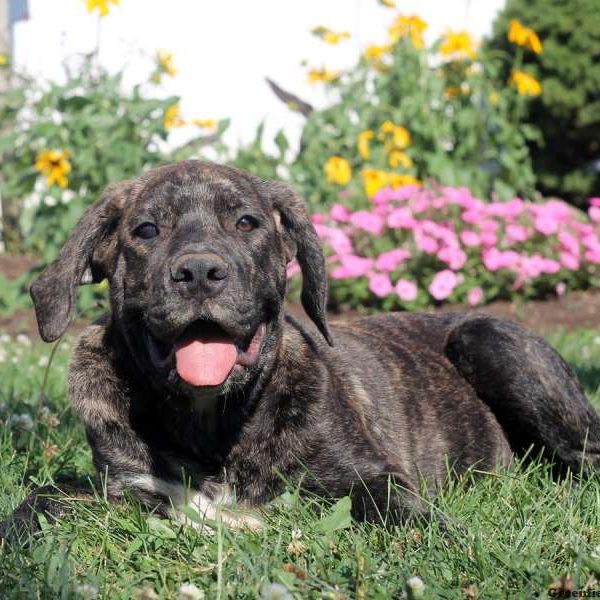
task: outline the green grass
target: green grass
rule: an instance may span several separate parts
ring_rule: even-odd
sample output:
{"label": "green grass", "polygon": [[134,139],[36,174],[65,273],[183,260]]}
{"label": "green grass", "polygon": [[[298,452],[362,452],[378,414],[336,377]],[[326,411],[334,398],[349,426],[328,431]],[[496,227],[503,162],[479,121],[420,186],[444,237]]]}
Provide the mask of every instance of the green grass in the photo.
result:
{"label": "green grass", "polygon": [[[440,534],[436,524],[393,528],[350,522],[346,501],[333,505],[324,501],[300,500],[291,489],[267,516],[263,533],[238,532],[219,527],[210,535],[146,514],[133,500],[116,507],[98,503],[77,503],[74,515],[46,528],[23,550],[5,548],[0,560],[0,598],[92,598],[96,589],[100,598],[130,598],[152,588],[160,598],[176,598],[180,585],[191,581],[210,598],[278,597],[270,584],[281,583],[296,598],[400,598],[408,579],[416,575],[425,583],[425,597],[464,598],[496,598],[548,598],[548,585],[564,576],[572,576],[574,589],[600,589],[600,518],[600,481],[552,481],[546,464],[533,464],[469,483],[469,478],[453,483],[435,500],[435,508],[449,519],[448,533]],[[71,342],[61,343],[44,383],[51,346],[29,346],[5,338],[0,344],[0,517],[4,517],[34,488],[66,472],[81,476],[94,474],[83,429],[69,409],[64,391]],[[587,331],[552,335],[551,340],[575,368],[595,406],[600,407],[600,332]],[[27,419],[13,416],[30,415],[31,430]]]}

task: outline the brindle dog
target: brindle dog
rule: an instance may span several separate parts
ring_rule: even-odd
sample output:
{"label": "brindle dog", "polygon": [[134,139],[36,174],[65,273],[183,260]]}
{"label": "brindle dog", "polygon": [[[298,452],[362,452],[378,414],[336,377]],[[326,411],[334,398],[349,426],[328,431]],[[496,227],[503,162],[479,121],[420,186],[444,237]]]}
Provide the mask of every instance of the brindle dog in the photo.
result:
{"label": "brindle dog", "polygon": [[[570,368],[546,342],[513,323],[488,316],[461,314],[386,314],[340,323],[330,328],[326,319],[327,279],[321,246],[301,199],[282,183],[264,181],[233,168],[193,160],[153,170],[136,179],[113,185],[82,217],[60,254],[31,287],[42,339],[52,342],[62,335],[74,314],[77,286],[109,279],[111,313],[84,331],[75,349],[69,377],[70,399],[85,426],[97,470],[105,477],[109,495],[117,498],[126,490],[169,516],[190,503],[206,517],[254,526],[258,522],[234,507],[265,505],[284,490],[284,481],[300,482],[303,490],[333,497],[351,494],[356,516],[371,518],[386,514],[398,518],[427,512],[418,494],[422,480],[433,489],[451,473],[460,474],[472,467],[485,472],[510,463],[513,453],[542,452],[559,468],[600,467],[600,422]],[[283,314],[287,265],[295,256],[303,270],[302,302],[312,324]],[[38,492],[16,511],[24,519]],[[45,497],[42,509],[56,515],[56,505]],[[398,486],[398,493],[389,494],[390,477]]]}

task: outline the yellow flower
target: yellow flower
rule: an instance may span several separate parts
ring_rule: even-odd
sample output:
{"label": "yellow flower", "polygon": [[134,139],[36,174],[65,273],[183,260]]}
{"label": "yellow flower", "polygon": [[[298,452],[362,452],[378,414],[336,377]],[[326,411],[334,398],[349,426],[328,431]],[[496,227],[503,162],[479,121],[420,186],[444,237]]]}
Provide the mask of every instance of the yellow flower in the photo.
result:
{"label": "yellow flower", "polygon": [[8,63],[9,62],[8,55],[3,53],[0,53],[0,67],[5,67]]}
{"label": "yellow flower", "polygon": [[35,164],[35,168],[45,176],[47,185],[51,186],[56,183],[60,188],[66,188],[68,184],[67,174],[71,172],[72,168],[70,162],[68,161],[69,153],[66,149],[62,151],[46,149],[37,156]]}
{"label": "yellow flower", "polygon": [[404,152],[400,150],[392,150],[389,154],[388,160],[391,168],[397,168],[399,165],[407,169],[411,168],[413,165],[411,158]]}
{"label": "yellow flower", "polygon": [[358,148],[360,156],[365,160],[369,160],[370,156],[370,141],[375,137],[375,132],[371,130],[366,130],[358,134]]}
{"label": "yellow flower", "polygon": [[514,69],[509,82],[516,87],[519,95],[532,96],[538,96],[542,90],[540,83],[532,76],[519,69]]}
{"label": "yellow flower", "polygon": [[175,66],[173,61],[173,57],[172,53],[165,50],[159,50],[156,55],[156,58],[160,71],[163,72],[172,77],[176,76],[178,71]]}
{"label": "yellow flower", "polygon": [[320,82],[331,83],[338,81],[341,76],[341,72],[337,71],[330,71],[324,68],[319,69],[311,69],[308,73],[308,77],[307,75],[308,82],[312,84]]}
{"label": "yellow flower", "polygon": [[388,182],[388,174],[383,171],[375,169],[366,169],[361,172],[363,179],[365,192],[368,198],[372,197],[381,189],[387,186]]}
{"label": "yellow flower", "polygon": [[388,150],[395,149],[403,150],[411,144],[411,136],[409,131],[404,127],[396,125],[387,119],[380,127],[380,129],[386,141],[386,146]]}
{"label": "yellow flower", "polygon": [[333,45],[336,45],[342,41],[350,38],[350,34],[347,32],[334,32],[323,26],[319,26],[312,29],[311,32],[314,35],[318,37],[326,43]]}
{"label": "yellow flower", "polygon": [[392,8],[392,9],[396,8],[396,2],[395,4],[394,0],[378,0],[380,5],[381,5],[388,8]]}
{"label": "yellow flower", "polygon": [[380,189],[387,187],[401,187],[407,185],[420,185],[420,181],[411,175],[405,175],[374,169],[366,169],[361,172],[363,178],[365,193],[370,198],[374,196]]}
{"label": "yellow flower", "polygon": [[91,13],[95,10],[98,10],[100,16],[103,17],[109,15],[109,4],[119,5],[121,0],[85,0],[86,2],[88,12]]}
{"label": "yellow flower", "polygon": [[379,60],[388,53],[392,50],[390,45],[381,46],[375,45],[368,45],[364,52],[364,58],[369,61]]}
{"label": "yellow flower", "polygon": [[217,121],[214,119],[200,119],[196,118],[192,120],[193,124],[202,129],[215,129],[217,125]]}
{"label": "yellow flower", "polygon": [[404,38],[409,38],[412,44],[416,49],[420,49],[424,47],[424,41],[423,34],[428,25],[427,23],[417,16],[407,16],[399,15],[392,25],[389,29],[390,38],[394,45]]}
{"label": "yellow flower", "polygon": [[183,120],[180,115],[180,109],[179,104],[176,103],[168,107],[165,111],[163,121],[164,126],[167,130],[175,128],[184,126],[186,124]]}
{"label": "yellow flower", "polygon": [[464,30],[459,32],[451,32],[447,33],[440,47],[440,54],[453,60],[463,59],[467,57],[473,59],[476,55],[475,44],[470,34]]}
{"label": "yellow flower", "polygon": [[489,95],[489,102],[494,106],[496,106],[498,104],[499,100],[499,96],[498,92],[494,91],[492,91]]}
{"label": "yellow flower", "polygon": [[399,174],[390,174],[389,183],[390,187],[396,188],[405,186],[410,185],[415,185],[419,186],[421,183],[418,179],[411,175]]}
{"label": "yellow flower", "polygon": [[509,41],[525,48],[537,54],[541,53],[543,49],[542,44],[536,32],[532,29],[526,27],[516,19],[511,19],[509,30],[507,37]]}
{"label": "yellow flower", "polygon": [[339,156],[331,156],[324,165],[324,169],[327,181],[339,185],[344,185],[348,184],[352,177],[352,169],[350,163],[345,159]]}

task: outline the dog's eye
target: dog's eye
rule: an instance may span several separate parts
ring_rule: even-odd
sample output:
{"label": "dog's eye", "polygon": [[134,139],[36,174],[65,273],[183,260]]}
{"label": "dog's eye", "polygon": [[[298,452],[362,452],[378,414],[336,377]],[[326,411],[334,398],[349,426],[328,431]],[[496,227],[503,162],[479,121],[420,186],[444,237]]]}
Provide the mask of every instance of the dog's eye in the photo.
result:
{"label": "dog's eye", "polygon": [[237,221],[236,225],[237,229],[243,232],[249,232],[253,230],[258,227],[258,221],[253,217],[249,215],[244,215]]}
{"label": "dog's eye", "polygon": [[145,222],[135,228],[133,232],[135,236],[145,240],[150,239],[155,237],[159,235],[159,230],[155,224],[149,222]]}

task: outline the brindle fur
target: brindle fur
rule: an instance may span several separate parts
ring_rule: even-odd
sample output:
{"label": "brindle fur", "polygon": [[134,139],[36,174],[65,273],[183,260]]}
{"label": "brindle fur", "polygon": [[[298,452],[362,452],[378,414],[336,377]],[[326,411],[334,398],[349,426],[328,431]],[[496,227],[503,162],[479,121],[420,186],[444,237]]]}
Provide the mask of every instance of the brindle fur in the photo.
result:
{"label": "brindle fur", "polygon": [[[542,452],[560,468],[600,467],[600,422],[570,368],[547,343],[514,323],[483,315],[384,314],[328,326],[326,315],[326,273],[320,245],[301,200],[284,184],[261,181],[237,169],[189,160],[110,187],[102,198],[87,210],[57,259],[40,277],[32,289],[41,336],[49,342],[62,334],[72,316],[78,283],[109,277],[112,313],[85,330],[74,352],[69,377],[70,398],[85,427],[98,473],[107,476],[108,493],[116,498],[128,489],[145,503],[169,515],[174,500],[148,483],[157,479],[175,484],[182,481],[210,500],[232,494],[241,505],[261,506],[284,490],[284,481],[302,482],[302,490],[335,497],[352,493],[356,515],[371,518],[383,513],[399,518],[426,511],[417,495],[423,482],[433,491],[451,473],[460,474],[472,467],[485,472],[510,463],[513,453]],[[249,336],[263,322],[267,331],[258,364],[234,374],[218,390],[193,389],[178,379],[171,364],[162,371],[151,364],[144,338],[146,329],[162,340],[172,342],[192,321],[212,319],[238,336]],[[220,291],[180,289],[168,274],[169,264],[184,253],[215,253],[229,264],[229,277]],[[296,255],[303,271],[303,303],[312,323],[285,316],[282,309],[286,283],[286,264]],[[141,221],[156,221],[161,235],[150,241],[133,238],[131,232]],[[259,220],[259,228],[245,235],[234,228],[239,215],[249,213]],[[389,496],[390,477],[403,491]]]}

